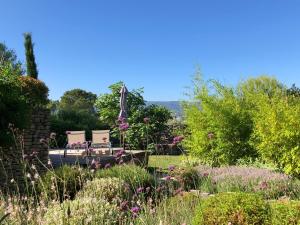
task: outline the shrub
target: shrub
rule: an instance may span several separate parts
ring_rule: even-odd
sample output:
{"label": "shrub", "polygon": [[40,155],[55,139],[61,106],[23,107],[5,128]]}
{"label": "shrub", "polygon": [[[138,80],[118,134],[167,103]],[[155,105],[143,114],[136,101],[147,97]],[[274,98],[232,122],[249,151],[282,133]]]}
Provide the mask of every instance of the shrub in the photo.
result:
{"label": "shrub", "polygon": [[274,225],[298,225],[300,222],[300,202],[292,201],[273,201],[275,202],[271,202],[272,218],[271,224]]}
{"label": "shrub", "polygon": [[117,205],[110,203],[103,199],[99,198],[100,199],[94,198],[79,198],[72,201],[68,200],[65,201],[61,204],[55,204],[47,209],[48,210],[44,216],[43,221],[46,224],[60,225],[61,224],[101,224],[105,225],[118,224],[118,209]]}
{"label": "shrub", "polygon": [[74,199],[75,195],[82,187],[85,182],[90,176],[87,170],[85,170],[79,167],[72,167],[65,165],[52,171],[48,171],[40,180],[38,184],[38,190],[44,194],[51,199],[58,199],[61,201],[65,199]]}
{"label": "shrub", "polygon": [[140,187],[149,187],[153,186],[155,182],[154,177],[150,174],[144,169],[135,165],[122,165],[120,166],[115,166],[111,168],[107,169],[98,170],[96,173],[95,177],[97,178],[101,178],[114,177],[119,178],[128,184],[129,184],[131,189],[135,190]]}
{"label": "shrub", "polygon": [[211,193],[234,191],[253,192],[260,193],[264,198],[269,199],[273,199],[278,198],[283,196],[287,196],[291,198],[296,198],[300,197],[300,181],[296,179],[293,179],[288,176],[284,174],[275,172],[267,169],[263,169],[251,167],[242,167],[234,166],[214,168],[203,166],[198,166],[197,170],[201,179],[200,184],[200,189],[203,191],[207,191]]}
{"label": "shrub", "polygon": [[183,196],[179,195],[165,200],[159,203],[159,204],[156,208],[146,207],[144,212],[139,216],[135,222],[135,224],[170,224],[174,225],[191,224],[194,214],[195,207],[199,204],[200,198],[192,194],[184,194]]}
{"label": "shrub", "polygon": [[224,224],[224,225],[231,224],[245,225],[252,224],[268,224],[268,220],[270,217],[270,208],[269,204],[265,202],[262,198],[257,195],[253,194],[239,193],[221,193],[206,199],[200,203],[196,210],[196,215],[193,221],[193,224],[198,225],[203,224],[207,225]]}
{"label": "shrub", "polygon": [[175,169],[171,171],[170,172],[169,174],[177,180],[182,188],[185,190],[188,190],[198,188],[199,178],[197,171],[193,168],[189,167],[182,168],[178,167],[175,167]]}
{"label": "shrub", "polygon": [[45,83],[37,79],[27,76],[20,76],[19,78],[20,80],[23,94],[26,98],[28,103],[32,104],[34,106],[45,106],[48,102],[48,92],[49,90]]}
{"label": "shrub", "polygon": [[124,187],[124,181],[123,181],[118,178],[113,178],[107,177],[109,178],[101,178],[99,179],[97,178],[91,181],[87,181],[82,190],[77,193],[76,198],[80,198],[84,197],[84,198],[88,197],[93,198],[100,198],[104,199],[109,202],[121,200],[124,196],[125,192]]}

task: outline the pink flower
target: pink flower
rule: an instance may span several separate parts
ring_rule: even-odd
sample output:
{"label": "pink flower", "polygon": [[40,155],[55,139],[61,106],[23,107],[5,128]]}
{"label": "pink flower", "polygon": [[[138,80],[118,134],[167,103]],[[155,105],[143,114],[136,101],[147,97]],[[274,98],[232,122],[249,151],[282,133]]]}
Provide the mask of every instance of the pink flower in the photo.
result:
{"label": "pink flower", "polygon": [[138,213],[140,210],[140,208],[136,206],[137,207],[132,207],[131,210],[132,213]]}
{"label": "pink flower", "polygon": [[119,125],[119,129],[122,131],[127,131],[129,127],[129,124],[127,123],[122,123]]}
{"label": "pink flower", "polygon": [[146,117],[143,119],[145,124],[148,124],[150,122],[150,118]]}
{"label": "pink flower", "polygon": [[105,165],[105,169],[107,169],[111,167],[111,165],[112,164],[108,163]]}
{"label": "pink flower", "polygon": [[173,138],[173,144],[175,144],[175,145],[181,142],[183,142],[181,141],[185,138],[182,136],[177,136]]}
{"label": "pink flower", "polygon": [[170,165],[168,168],[169,171],[174,171],[175,167],[174,165]]}
{"label": "pink flower", "polygon": [[143,187],[139,187],[137,190],[137,193],[141,193],[145,190],[144,189]]}

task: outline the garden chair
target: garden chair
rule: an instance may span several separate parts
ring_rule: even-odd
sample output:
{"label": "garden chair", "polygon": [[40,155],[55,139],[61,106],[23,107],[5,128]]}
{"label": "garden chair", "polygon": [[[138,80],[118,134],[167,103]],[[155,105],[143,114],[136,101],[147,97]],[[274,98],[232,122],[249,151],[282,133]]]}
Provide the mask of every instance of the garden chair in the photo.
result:
{"label": "garden chair", "polygon": [[112,154],[112,151],[110,139],[110,130],[93,130],[92,133],[92,144],[91,146],[95,148],[108,148],[110,154]]}
{"label": "garden chair", "polygon": [[67,153],[67,149],[76,149],[85,148],[86,142],[85,131],[68,131],[66,132],[67,136],[67,141],[68,139],[67,147],[65,149],[64,155],[65,157]]}

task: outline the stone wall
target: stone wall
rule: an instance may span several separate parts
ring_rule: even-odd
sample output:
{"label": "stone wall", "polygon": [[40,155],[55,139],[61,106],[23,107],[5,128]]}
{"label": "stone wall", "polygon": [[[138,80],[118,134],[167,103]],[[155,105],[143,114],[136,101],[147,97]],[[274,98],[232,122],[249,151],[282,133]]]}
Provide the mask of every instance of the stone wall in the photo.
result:
{"label": "stone wall", "polygon": [[46,143],[47,138],[49,138],[49,131],[50,127],[49,120],[50,112],[46,109],[35,109],[31,114],[31,118],[29,127],[22,132],[16,139],[16,144],[9,148],[2,148],[0,152],[0,187],[3,191],[7,191],[16,190],[21,193],[26,191],[24,187],[29,186],[26,184],[27,178],[24,176],[25,170],[29,172],[28,167],[34,165],[38,174],[42,174],[46,171],[46,167],[48,162],[48,147]]}

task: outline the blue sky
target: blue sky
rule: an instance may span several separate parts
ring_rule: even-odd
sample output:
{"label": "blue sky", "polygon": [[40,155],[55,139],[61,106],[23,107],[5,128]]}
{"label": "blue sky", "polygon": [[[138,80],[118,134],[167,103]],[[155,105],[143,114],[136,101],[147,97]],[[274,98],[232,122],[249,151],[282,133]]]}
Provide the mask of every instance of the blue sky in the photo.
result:
{"label": "blue sky", "polygon": [[0,18],[0,41],[5,42],[8,47],[15,49],[20,59],[24,62],[23,32],[32,32],[40,79],[45,81],[50,89],[50,98],[57,99],[67,90],[74,88],[81,88],[98,94],[106,92],[109,85],[120,80],[124,81],[130,89],[144,87],[144,97],[148,100],[176,100],[184,98],[185,87],[189,85],[196,66],[200,65],[204,78],[215,78],[227,84],[234,85],[241,79],[262,74],[273,75],[288,86],[293,83],[300,84],[300,0],[197,0],[193,1],[159,0],[106,0],[0,0],[1,11]]}

